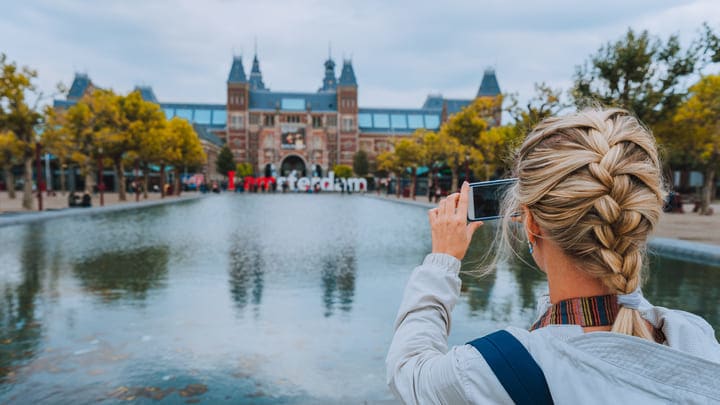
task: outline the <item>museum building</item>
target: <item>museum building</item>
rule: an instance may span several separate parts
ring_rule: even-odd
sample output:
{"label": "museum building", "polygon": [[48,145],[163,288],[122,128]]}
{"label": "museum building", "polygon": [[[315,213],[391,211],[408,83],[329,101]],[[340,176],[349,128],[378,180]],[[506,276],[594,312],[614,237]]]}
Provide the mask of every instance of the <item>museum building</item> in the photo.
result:
{"label": "museum building", "polygon": [[[227,82],[226,104],[164,102],[157,99],[151,87],[137,86],[144,99],[159,104],[169,119],[176,116],[187,119],[194,125],[207,151],[215,155],[220,145],[225,142],[233,152],[236,162],[251,162],[259,175],[285,176],[294,170],[302,176],[323,175],[336,164],[352,165],[354,155],[360,150],[365,150],[372,159],[384,150],[391,150],[394,139],[410,135],[418,129],[437,130],[447,118],[472,102],[476,98],[500,96],[500,89],[493,69],[485,69],[475,98],[449,99],[439,95],[429,95],[420,108],[384,108],[362,107],[358,105],[358,84],[351,60],[344,60],[338,78],[335,71],[335,62],[330,58],[324,62],[324,75],[320,88],[314,92],[294,92],[272,91],[265,84],[257,55],[253,59],[249,77],[244,70],[242,58],[237,56],[233,58]],[[66,100],[55,100],[55,107],[65,108],[73,104],[94,87],[86,74],[76,74]],[[491,118],[491,125],[500,125],[501,115],[499,109]],[[208,162],[205,174],[212,176],[214,171],[213,162]]]}

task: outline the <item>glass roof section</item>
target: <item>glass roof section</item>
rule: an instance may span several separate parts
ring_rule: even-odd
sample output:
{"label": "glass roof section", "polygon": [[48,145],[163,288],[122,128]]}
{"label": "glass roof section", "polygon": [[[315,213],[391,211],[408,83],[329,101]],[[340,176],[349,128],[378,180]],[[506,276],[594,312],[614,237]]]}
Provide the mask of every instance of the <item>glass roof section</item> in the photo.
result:
{"label": "glass roof section", "polygon": [[304,98],[281,98],[281,110],[292,110],[301,111],[305,110],[306,105]]}

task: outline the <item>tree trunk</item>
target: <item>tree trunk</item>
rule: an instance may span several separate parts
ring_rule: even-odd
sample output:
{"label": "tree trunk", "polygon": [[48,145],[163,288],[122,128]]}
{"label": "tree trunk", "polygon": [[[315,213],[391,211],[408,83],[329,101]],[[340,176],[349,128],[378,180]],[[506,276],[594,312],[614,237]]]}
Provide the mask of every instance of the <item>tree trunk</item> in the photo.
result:
{"label": "tree trunk", "polygon": [[143,197],[144,199],[148,199],[149,176],[149,165],[145,162],[143,169]]}
{"label": "tree trunk", "polygon": [[712,192],[713,188],[716,169],[715,165],[711,164],[706,169],[704,175],[704,182],[701,203],[700,215],[709,215],[713,212],[710,211],[710,206],[712,199]]}
{"label": "tree trunk", "polygon": [[450,193],[454,193],[457,191],[458,187],[457,188],[459,176],[458,170],[459,171],[457,167],[453,167],[452,170],[451,184],[451,188]]}
{"label": "tree trunk", "polygon": [[160,184],[161,194],[161,198],[165,198],[165,189],[166,179],[165,164],[161,164],[160,169],[161,173],[160,174],[161,186]]}
{"label": "tree trunk", "polygon": [[[32,171],[33,157],[31,156],[25,158],[24,163],[24,170],[23,177],[24,175],[23,195],[22,206],[24,209],[31,210],[33,209],[33,203],[32,180]],[[40,192],[39,186],[36,191]]]}
{"label": "tree trunk", "polygon": [[414,201],[416,197],[417,196],[415,196],[416,182],[417,175],[416,174],[417,170],[418,169],[414,168],[412,170],[412,178],[410,192],[410,196]]}
{"label": "tree trunk", "polygon": [[174,192],[176,196],[180,196],[181,192],[180,172],[179,168],[176,168],[174,172],[175,173],[174,184]]}
{"label": "tree trunk", "polygon": [[85,193],[92,194],[93,190],[93,186],[95,185],[95,176],[97,175],[96,164],[90,159],[86,162],[85,171],[85,186],[84,184]]}
{"label": "tree trunk", "polygon": [[118,183],[118,197],[119,201],[126,201],[126,188],[125,173],[124,164],[121,158],[117,158],[114,163],[116,175],[116,179]]}
{"label": "tree trunk", "polygon": [[8,196],[11,200],[16,198],[15,187],[15,183],[14,176],[12,172],[12,165],[6,164],[4,166],[5,178],[8,192]]}

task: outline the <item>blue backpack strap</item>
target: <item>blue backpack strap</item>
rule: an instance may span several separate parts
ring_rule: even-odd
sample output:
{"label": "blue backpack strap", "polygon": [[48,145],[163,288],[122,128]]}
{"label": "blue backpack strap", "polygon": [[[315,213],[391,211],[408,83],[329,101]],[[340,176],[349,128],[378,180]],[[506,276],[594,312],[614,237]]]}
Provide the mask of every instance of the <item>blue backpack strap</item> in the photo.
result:
{"label": "blue backpack strap", "polygon": [[505,330],[501,330],[474,340],[468,343],[478,350],[495,374],[513,401],[517,404],[554,404],[543,372],[527,350],[513,335]]}

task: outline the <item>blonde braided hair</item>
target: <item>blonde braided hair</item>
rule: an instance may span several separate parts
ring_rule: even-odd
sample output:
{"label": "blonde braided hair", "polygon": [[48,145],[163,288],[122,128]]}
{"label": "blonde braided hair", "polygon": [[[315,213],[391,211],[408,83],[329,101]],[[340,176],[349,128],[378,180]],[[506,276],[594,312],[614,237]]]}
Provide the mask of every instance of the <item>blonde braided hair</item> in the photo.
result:
{"label": "blonde braided hair", "polygon": [[[508,243],[509,213],[516,212],[526,205],[543,232],[543,238],[550,238],[577,263],[577,267],[600,279],[612,291],[618,294],[632,293],[640,285],[647,238],[661,216],[664,193],[660,163],[653,135],[633,116],[621,109],[588,109],[568,116],[548,118],[535,127],[522,144],[517,154],[514,170],[519,182],[508,191],[503,206],[504,219],[500,239],[501,243]],[[642,337],[652,340],[652,336],[637,310],[621,306],[612,331]]]}

